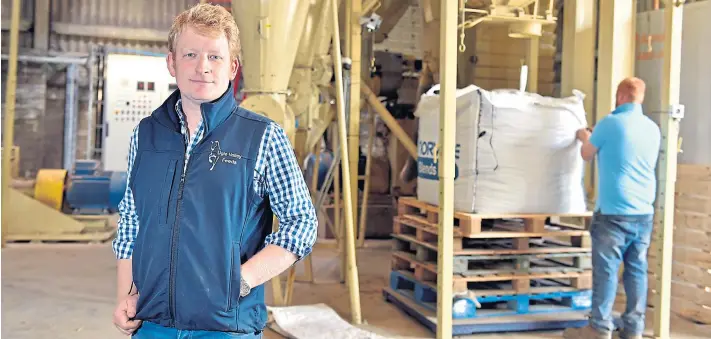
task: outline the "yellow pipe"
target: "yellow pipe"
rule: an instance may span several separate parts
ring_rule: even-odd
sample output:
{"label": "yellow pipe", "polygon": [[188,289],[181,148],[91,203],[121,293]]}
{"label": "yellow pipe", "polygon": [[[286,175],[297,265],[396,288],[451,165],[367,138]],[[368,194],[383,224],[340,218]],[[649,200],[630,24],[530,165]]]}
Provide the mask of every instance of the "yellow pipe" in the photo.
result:
{"label": "yellow pipe", "polygon": [[378,114],[391,131],[404,146],[413,158],[417,159],[417,147],[407,133],[402,128],[396,120],[377,98],[377,97],[366,84],[361,84],[361,92],[365,97],[367,101],[370,105]]}
{"label": "yellow pipe", "polygon": [[346,18],[350,18],[350,43],[348,55],[351,60],[350,94],[349,107],[349,118],[347,131],[348,135],[349,162],[352,169],[350,176],[351,187],[354,187],[351,193],[353,216],[354,220],[358,221],[358,171],[359,159],[360,115],[360,106],[361,102],[360,98],[361,78],[362,74],[361,69],[361,59],[362,31],[360,21],[360,17],[362,13],[362,0],[349,0],[350,6],[345,9]]}
{"label": "yellow pipe", "polygon": [[440,52],[441,89],[440,94],[440,127],[439,138],[441,147],[439,169],[440,202],[439,221],[437,281],[437,339],[452,338],[453,256],[453,222],[454,207],[453,203],[454,193],[456,117],[456,92],[457,48],[455,39],[457,27],[457,1],[441,1]]}
{"label": "yellow pipe", "polygon": [[2,221],[2,247],[5,247],[5,240],[6,230],[11,227],[6,223],[11,217],[10,213],[8,195],[10,194],[12,146],[14,146],[14,130],[15,108],[17,81],[17,70],[20,16],[21,5],[19,0],[12,0],[11,18],[10,41],[7,78],[6,83],[6,97],[4,117],[3,143],[5,150],[2,154]]}
{"label": "yellow pipe", "polygon": [[[348,180],[344,180],[343,191],[344,195],[345,219],[345,243],[347,259],[346,271],[350,296],[352,324],[361,324],[361,312],[358,276],[355,253],[355,239],[353,217],[353,212],[354,204],[351,199],[352,195],[352,181]],[[334,34],[333,39],[334,44],[333,49],[333,63],[335,74],[336,86],[337,94],[336,98],[338,113],[337,121],[338,125],[341,156],[341,159],[348,159],[349,151],[347,146],[347,133],[345,116],[343,79],[340,40],[340,35],[338,21],[338,7],[335,0],[331,0],[332,4],[332,13]],[[350,165],[349,161],[342,161],[341,167],[344,179],[351,178]],[[359,100],[352,100],[353,103]]]}

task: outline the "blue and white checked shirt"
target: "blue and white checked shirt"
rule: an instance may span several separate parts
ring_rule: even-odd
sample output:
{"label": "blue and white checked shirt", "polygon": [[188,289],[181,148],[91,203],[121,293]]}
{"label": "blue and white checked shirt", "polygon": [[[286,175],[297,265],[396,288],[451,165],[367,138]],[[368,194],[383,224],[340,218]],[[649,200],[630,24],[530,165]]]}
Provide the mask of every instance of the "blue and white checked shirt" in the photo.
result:
{"label": "blue and white checked shirt", "polygon": [[[262,196],[268,194],[272,210],[279,220],[279,231],[266,236],[265,245],[272,244],[279,246],[295,254],[299,260],[309,254],[317,236],[317,216],[307,187],[295,158],[289,141],[283,129],[274,123],[270,123],[265,130],[257,157],[254,175],[256,193]],[[132,191],[128,185],[124,197],[119,205],[119,218],[117,235],[112,243],[113,251],[118,259],[131,259],[134,242],[139,230],[139,222]],[[203,137],[204,129],[202,119],[191,139],[184,117],[180,99],[175,106],[181,125],[181,131],[187,143],[185,170],[192,150]],[[131,137],[128,161],[128,171],[130,174],[136,155],[139,129],[137,125]]]}

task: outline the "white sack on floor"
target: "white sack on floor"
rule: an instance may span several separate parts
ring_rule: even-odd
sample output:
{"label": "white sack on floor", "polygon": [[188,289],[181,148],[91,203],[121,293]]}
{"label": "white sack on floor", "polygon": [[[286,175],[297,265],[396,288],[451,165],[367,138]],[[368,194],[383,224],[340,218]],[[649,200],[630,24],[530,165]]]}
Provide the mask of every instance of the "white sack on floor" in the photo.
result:
{"label": "white sack on floor", "polygon": [[[578,129],[586,126],[582,92],[568,98],[554,98],[512,90],[486,91],[472,85],[457,91],[456,153],[455,194],[454,199],[455,209],[459,211],[482,213],[581,213],[586,211],[583,183],[584,163],[580,155],[581,144],[574,135]],[[420,118],[418,148],[418,199],[435,205],[439,205],[439,187],[437,169],[432,150],[439,141],[439,95],[437,85],[422,97],[415,114]]]}
{"label": "white sack on floor", "polygon": [[387,339],[387,338],[353,326],[344,320],[332,309],[324,304],[318,304],[314,305],[295,306],[285,307],[268,307],[280,329],[297,339]]}

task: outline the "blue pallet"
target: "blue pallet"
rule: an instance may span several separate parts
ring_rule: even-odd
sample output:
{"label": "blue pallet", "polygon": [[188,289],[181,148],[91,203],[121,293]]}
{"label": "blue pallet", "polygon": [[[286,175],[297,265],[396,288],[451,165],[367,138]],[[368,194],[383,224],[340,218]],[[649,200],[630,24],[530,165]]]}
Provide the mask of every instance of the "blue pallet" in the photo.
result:
{"label": "blue pallet", "polygon": [[[452,334],[456,336],[483,333],[517,332],[524,331],[546,331],[582,327],[588,324],[588,312],[580,311],[570,311],[566,312],[554,313],[531,314],[473,319],[454,319],[452,323]],[[423,307],[416,303],[410,298],[404,296],[400,293],[387,287],[382,291],[386,301],[390,302],[425,326],[434,333],[437,328],[437,316],[436,312]]]}
{"label": "blue pallet", "polygon": [[[579,290],[577,291],[561,291],[545,293],[539,293],[508,295],[499,295],[476,297],[476,301],[483,305],[487,304],[504,302],[508,305],[506,309],[484,310],[477,309],[472,302],[463,297],[457,297],[453,306],[453,314],[455,319],[469,319],[506,316],[512,315],[577,311],[586,311],[590,309],[592,292],[588,290]],[[411,299],[419,305],[432,311],[436,311],[437,293],[436,289],[419,281],[413,277],[398,271],[392,271],[390,275],[390,288],[398,293]],[[541,307],[531,305],[536,301],[541,301],[558,307]]]}

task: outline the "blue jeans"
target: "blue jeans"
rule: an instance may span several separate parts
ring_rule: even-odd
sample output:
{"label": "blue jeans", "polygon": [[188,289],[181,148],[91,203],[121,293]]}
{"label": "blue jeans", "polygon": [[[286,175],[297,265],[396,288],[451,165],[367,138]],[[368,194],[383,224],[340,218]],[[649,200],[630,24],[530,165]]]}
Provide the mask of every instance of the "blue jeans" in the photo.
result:
{"label": "blue jeans", "polygon": [[262,339],[262,333],[250,334],[223,332],[204,331],[180,330],[173,328],[169,328],[150,322],[144,321],[139,329],[133,334],[132,338],[137,339],[225,339],[229,338],[250,339]]}
{"label": "blue jeans", "polygon": [[623,330],[627,335],[641,335],[644,330],[645,313],[647,306],[647,297],[648,283],[647,270],[648,264],[647,255],[651,239],[653,224],[653,215],[624,216],[620,215],[603,215],[595,212],[590,230],[592,241],[593,286],[591,325],[596,329],[602,331],[614,331],[612,312],[618,284],[618,273],[620,265],[624,261],[623,283],[626,295],[626,309],[622,316]]}

